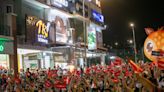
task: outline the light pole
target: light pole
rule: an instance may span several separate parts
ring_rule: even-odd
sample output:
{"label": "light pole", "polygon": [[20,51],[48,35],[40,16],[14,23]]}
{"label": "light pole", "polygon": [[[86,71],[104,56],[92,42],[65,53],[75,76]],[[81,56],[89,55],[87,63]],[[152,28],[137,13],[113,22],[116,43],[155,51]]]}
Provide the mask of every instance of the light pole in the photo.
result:
{"label": "light pole", "polygon": [[[86,31],[85,18],[85,0],[83,0],[82,4],[83,14],[83,25],[84,39],[84,62],[86,66],[87,62],[87,57],[86,56],[87,52],[87,48],[86,44],[87,46],[86,39],[87,35],[86,37]],[[88,0],[88,2],[91,2],[91,0]]]}
{"label": "light pole", "polygon": [[132,29],[133,35],[133,36],[134,48],[133,46],[134,50],[135,60],[135,63],[137,63],[137,58],[136,47],[135,34],[134,28],[134,24],[132,22],[130,25]]}

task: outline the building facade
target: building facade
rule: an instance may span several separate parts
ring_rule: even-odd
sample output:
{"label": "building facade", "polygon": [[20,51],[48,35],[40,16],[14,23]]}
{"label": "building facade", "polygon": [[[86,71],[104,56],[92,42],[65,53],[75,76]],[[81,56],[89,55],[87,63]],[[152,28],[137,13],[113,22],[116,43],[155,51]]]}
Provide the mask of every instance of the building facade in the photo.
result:
{"label": "building facade", "polygon": [[16,13],[15,6],[15,2],[10,0],[0,0],[1,4],[0,2],[0,68],[11,69],[17,70],[17,66],[16,57],[15,59],[16,55],[13,53],[17,53],[14,51],[16,51],[15,49],[16,45],[13,43],[15,43],[15,39],[14,41],[16,34],[16,16],[15,11]]}
{"label": "building facade", "polygon": [[[100,0],[93,0],[89,2],[86,0],[83,3],[83,0],[20,0],[19,2],[20,6],[17,11],[18,17],[17,16],[18,37],[17,35],[18,47],[17,49],[18,53],[18,65],[19,69],[34,68],[32,69],[41,68],[45,68],[54,67],[54,65],[58,65],[65,68],[68,64],[73,64],[79,66],[84,66],[84,57],[86,58],[95,57],[99,57],[101,62],[103,60],[102,56],[106,53],[103,52],[107,50],[103,48],[102,31],[103,30],[104,18],[101,13]],[[85,13],[82,12],[85,7]]]}

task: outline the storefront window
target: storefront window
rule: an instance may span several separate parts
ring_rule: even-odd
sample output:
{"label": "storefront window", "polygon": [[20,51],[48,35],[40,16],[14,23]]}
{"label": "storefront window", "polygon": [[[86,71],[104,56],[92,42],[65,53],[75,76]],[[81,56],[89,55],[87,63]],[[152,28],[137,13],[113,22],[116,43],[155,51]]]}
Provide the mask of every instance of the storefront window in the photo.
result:
{"label": "storefront window", "polygon": [[9,56],[6,54],[0,54],[0,68],[10,69],[9,68]]}

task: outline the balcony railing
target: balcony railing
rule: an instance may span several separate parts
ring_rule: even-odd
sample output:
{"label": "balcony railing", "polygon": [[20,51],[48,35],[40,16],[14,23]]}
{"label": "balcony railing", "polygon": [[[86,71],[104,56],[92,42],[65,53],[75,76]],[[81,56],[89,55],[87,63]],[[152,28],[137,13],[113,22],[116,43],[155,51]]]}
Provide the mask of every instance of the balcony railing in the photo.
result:
{"label": "balcony railing", "polygon": [[0,25],[0,35],[9,36],[10,36],[10,27],[6,25]]}

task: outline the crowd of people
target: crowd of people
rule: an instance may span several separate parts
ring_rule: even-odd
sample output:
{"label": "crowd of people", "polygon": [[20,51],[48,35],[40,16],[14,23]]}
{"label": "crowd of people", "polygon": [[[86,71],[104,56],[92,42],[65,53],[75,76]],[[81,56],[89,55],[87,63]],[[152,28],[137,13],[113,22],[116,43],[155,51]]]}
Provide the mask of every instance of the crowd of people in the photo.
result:
{"label": "crowd of people", "polygon": [[164,92],[163,87],[164,89],[164,70],[161,69],[157,66],[152,63],[144,63],[140,62],[136,64],[132,61],[125,63],[120,60],[116,60],[109,65],[93,65],[89,67],[85,68],[75,69],[72,71],[67,70],[59,67],[55,67],[52,69],[43,70],[39,70],[31,71],[28,67],[26,71],[21,70],[19,74],[14,76],[12,72],[5,69],[0,69],[0,92]]}

